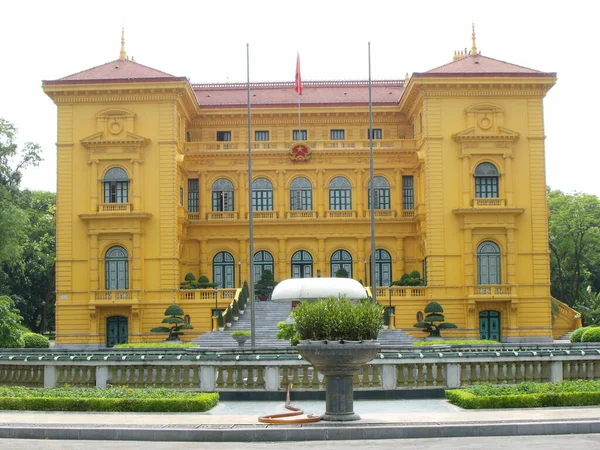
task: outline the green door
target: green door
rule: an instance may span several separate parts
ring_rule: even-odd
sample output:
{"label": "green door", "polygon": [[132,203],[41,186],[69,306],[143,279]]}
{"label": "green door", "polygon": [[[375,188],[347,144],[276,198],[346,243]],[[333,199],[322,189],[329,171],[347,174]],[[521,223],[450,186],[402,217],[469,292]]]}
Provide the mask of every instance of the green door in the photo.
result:
{"label": "green door", "polygon": [[493,340],[500,341],[500,313],[496,311],[482,311],[479,315],[480,338],[487,340]]}
{"label": "green door", "polygon": [[107,318],[106,327],[107,347],[113,347],[114,345],[126,343],[128,342],[128,321],[127,317],[121,316],[113,316]]}

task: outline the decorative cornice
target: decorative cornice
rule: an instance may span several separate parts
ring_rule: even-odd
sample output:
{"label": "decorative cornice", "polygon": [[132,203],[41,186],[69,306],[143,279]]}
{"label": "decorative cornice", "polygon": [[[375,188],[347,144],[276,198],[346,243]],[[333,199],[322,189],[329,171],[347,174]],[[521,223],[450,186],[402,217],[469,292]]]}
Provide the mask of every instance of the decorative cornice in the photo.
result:
{"label": "decorative cornice", "polygon": [[145,147],[150,141],[150,139],[140,136],[130,132],[126,132],[126,138],[121,138],[111,139],[105,137],[104,132],[98,132],[81,140],[80,142],[84,147],[89,149],[93,147],[122,146]]}

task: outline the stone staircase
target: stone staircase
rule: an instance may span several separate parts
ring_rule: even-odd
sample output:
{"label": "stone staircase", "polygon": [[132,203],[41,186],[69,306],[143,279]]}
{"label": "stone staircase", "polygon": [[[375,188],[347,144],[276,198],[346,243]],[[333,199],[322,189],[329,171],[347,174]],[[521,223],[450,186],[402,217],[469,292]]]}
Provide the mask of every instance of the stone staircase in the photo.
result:
{"label": "stone staircase", "polygon": [[574,330],[573,330],[566,333],[558,338],[557,341],[569,341],[570,343],[570,338]]}
{"label": "stone staircase", "polygon": [[[261,347],[290,347],[289,341],[276,339],[277,327],[277,322],[284,321],[288,318],[291,311],[291,303],[277,303],[269,301],[257,301],[255,304],[255,336],[256,346]],[[227,348],[238,347],[237,343],[231,336],[232,332],[238,330],[245,330],[250,331],[251,327],[251,319],[250,304],[248,303],[244,314],[240,316],[239,320],[233,323],[231,328],[227,328],[222,332],[208,332],[191,341],[203,348]],[[245,344],[246,347],[250,347],[250,339]]]}
{"label": "stone staircase", "polygon": [[[277,323],[287,319],[291,311],[291,303],[277,303],[269,301],[259,301],[255,303],[255,325],[256,343],[257,347],[281,348],[290,346],[289,341],[276,339]],[[203,348],[235,348],[239,345],[231,336],[232,332],[238,330],[251,330],[250,305],[248,305],[244,315],[241,315],[238,321],[233,323],[231,328],[227,328],[222,332],[208,332],[191,341]],[[401,330],[381,330],[378,337],[378,341],[382,346],[391,345],[396,346],[411,345],[416,339]],[[249,339],[245,346],[250,347]]]}

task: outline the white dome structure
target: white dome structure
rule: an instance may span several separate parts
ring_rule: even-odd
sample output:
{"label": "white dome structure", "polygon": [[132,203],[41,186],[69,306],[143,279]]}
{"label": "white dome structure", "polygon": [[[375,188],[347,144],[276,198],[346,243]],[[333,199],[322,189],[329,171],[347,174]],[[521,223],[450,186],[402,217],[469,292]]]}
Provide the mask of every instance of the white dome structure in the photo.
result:
{"label": "white dome structure", "polygon": [[295,278],[281,281],[274,289],[271,296],[271,300],[275,302],[286,302],[312,300],[324,298],[332,296],[337,297],[342,295],[349,299],[354,300],[363,299],[367,298],[367,293],[364,287],[358,281],[347,278]]}

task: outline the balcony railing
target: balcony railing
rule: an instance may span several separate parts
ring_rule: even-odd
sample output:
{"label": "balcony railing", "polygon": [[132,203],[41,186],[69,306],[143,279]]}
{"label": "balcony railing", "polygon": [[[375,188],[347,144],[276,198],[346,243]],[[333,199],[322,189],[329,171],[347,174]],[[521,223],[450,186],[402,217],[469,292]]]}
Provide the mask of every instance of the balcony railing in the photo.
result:
{"label": "balcony railing", "polygon": [[402,217],[405,218],[411,218],[415,217],[415,211],[413,210],[403,210],[402,213]]}
{"label": "balcony railing", "polygon": [[500,207],[505,207],[505,199],[501,198],[474,198],[473,201],[473,207],[477,208]]}
{"label": "balcony railing", "polygon": [[234,298],[236,292],[236,288],[229,288],[225,289],[205,289],[183,290],[179,290],[179,301],[195,301],[199,302],[206,301],[214,302],[216,300],[226,299],[229,300]]}
{"label": "balcony railing", "polygon": [[[193,141],[185,143],[185,153],[194,153],[208,151],[247,151],[248,147],[247,141],[226,142]],[[344,149],[369,150],[369,140],[310,140],[304,142],[313,150]],[[395,139],[393,140],[374,140],[373,145],[374,149],[391,149],[407,151],[416,150],[416,141],[413,139]],[[254,141],[250,143],[253,150],[281,150],[288,151],[297,141],[278,141],[258,142]]]}
{"label": "balcony railing", "polygon": [[[375,217],[378,218],[387,218],[391,219],[396,217],[396,210],[388,209],[376,209],[375,212]],[[366,217],[370,218],[371,214],[370,215],[370,210],[366,210]]]}
{"label": "balcony railing", "polygon": [[326,212],[326,217],[329,218],[355,218],[357,215],[355,210],[329,210],[327,211]]}
{"label": "balcony railing", "polygon": [[132,203],[100,203],[98,206],[98,211],[103,213],[120,212],[131,212],[132,207]]}
{"label": "balcony railing", "polygon": [[212,212],[208,212],[207,216],[209,221],[218,221],[237,220],[238,218],[238,213],[235,211],[210,211]]}
{"label": "balcony railing", "polygon": [[[254,211],[253,216],[254,219],[277,219],[278,215],[276,211]],[[246,215],[247,219],[249,217],[247,213]]]}
{"label": "balcony railing", "polygon": [[96,291],[91,291],[92,296],[96,302],[118,302],[137,301],[138,297],[138,290],[98,290]]}
{"label": "balcony railing", "polygon": [[469,296],[484,297],[508,297],[516,295],[516,287],[511,285],[472,285],[468,286],[469,290]]}
{"label": "balcony railing", "polygon": [[193,213],[188,213],[188,220],[191,222],[195,222],[200,220],[200,214],[197,212],[191,212]]}
{"label": "balcony railing", "polygon": [[393,286],[391,287],[381,286],[376,288],[377,296],[378,299],[384,299],[389,298],[391,290],[391,295],[394,299],[398,297],[403,298],[426,297],[426,293],[427,287],[423,286],[415,286],[411,287],[405,286]]}
{"label": "balcony railing", "polygon": [[295,210],[291,211],[287,211],[286,216],[286,218],[291,219],[305,219],[316,218],[317,216],[317,212],[313,210]]}

